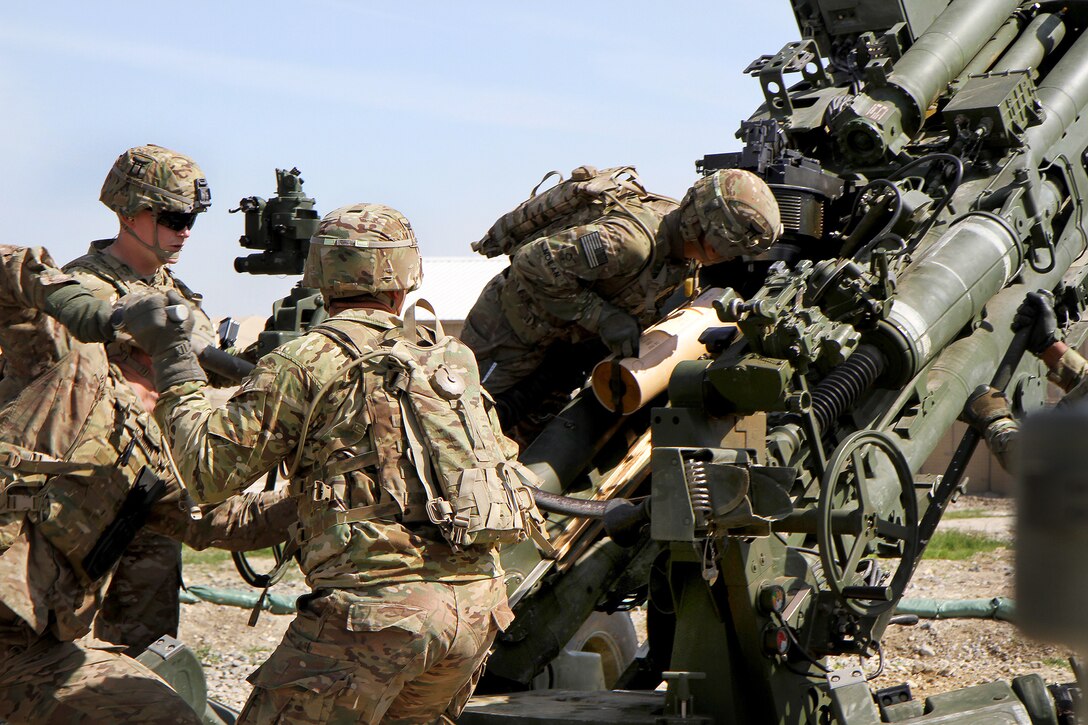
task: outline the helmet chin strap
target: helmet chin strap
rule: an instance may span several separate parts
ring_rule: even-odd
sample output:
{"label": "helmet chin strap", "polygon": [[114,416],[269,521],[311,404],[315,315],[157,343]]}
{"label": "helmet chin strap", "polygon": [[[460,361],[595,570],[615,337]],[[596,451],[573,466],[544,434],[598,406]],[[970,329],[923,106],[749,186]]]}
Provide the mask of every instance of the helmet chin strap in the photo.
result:
{"label": "helmet chin strap", "polygon": [[142,239],[132,226],[128,223],[123,215],[118,214],[120,222],[130,236],[136,240],[139,244],[154,253],[161,263],[174,263],[179,260],[180,254],[176,252],[171,252],[161,247],[159,241],[158,225],[156,216],[156,223],[154,227],[154,244],[149,244]]}

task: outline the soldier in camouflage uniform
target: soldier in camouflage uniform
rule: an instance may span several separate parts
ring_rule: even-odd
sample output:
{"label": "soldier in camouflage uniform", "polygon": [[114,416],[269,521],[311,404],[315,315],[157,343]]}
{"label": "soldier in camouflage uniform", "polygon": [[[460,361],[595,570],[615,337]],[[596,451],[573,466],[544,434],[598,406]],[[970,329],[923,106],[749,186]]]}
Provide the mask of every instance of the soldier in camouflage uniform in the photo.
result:
{"label": "soldier in camouflage uniform", "polygon": [[[194,496],[206,501],[220,501],[286,459],[295,461],[293,482],[302,488],[299,506],[301,565],[313,592],[299,600],[299,614],[272,657],[249,678],[255,688],[239,721],[243,723],[431,723],[447,711],[456,718],[474,687],[493,639],[512,619],[496,549],[477,545],[454,550],[423,513],[423,492],[399,408],[343,373],[342,367],[391,336],[409,335],[398,316],[407,291],[417,288],[422,274],[417,244],[408,221],[395,210],[377,204],[356,204],[326,215],[311,242],[303,284],[319,288],[329,303],[331,320],[266,355],[223,408],[209,404],[202,372],[190,353],[182,365],[185,331],[168,321],[161,295],[125,307],[126,327],[153,358],[160,395],[155,413]],[[502,456],[509,460],[516,448],[500,433]]]}
{"label": "soldier in camouflage uniform", "polygon": [[284,495],[245,495],[207,511],[201,520],[189,515],[193,503],[171,474],[156,425],[143,413],[136,393],[110,364],[103,345],[82,343],[42,309],[59,318],[85,340],[105,341],[113,337],[109,307],[57,268],[44,250],[0,246],[0,341],[6,363],[0,391],[0,720],[12,723],[66,723],[99,722],[197,723],[201,721],[161,679],[108,644],[86,637],[110,578],[108,570],[92,578],[83,558],[113,522],[141,470],[146,467],[166,480],[165,493],[148,509],[146,526],[200,549],[212,545],[246,549],[276,544],[295,515],[296,502]]}
{"label": "soldier in camouflage uniform", "polygon": [[[1013,323],[1014,329],[1031,327],[1027,349],[1043,361],[1048,369],[1048,379],[1057,385],[1066,393],[1060,404],[1074,403],[1088,395],[1088,362],[1075,350],[1067,346],[1061,339],[1054,307],[1054,297],[1049,291],[1040,290],[1028,294],[1018,310]],[[1004,393],[988,385],[983,385],[976,389],[968,400],[961,418],[980,433],[1003,468],[1010,471],[1016,456],[1020,425],[1013,415],[1010,404]]]}
{"label": "soldier in camouflage uniform", "polygon": [[600,338],[612,353],[622,356],[636,355],[641,330],[661,317],[660,305],[673,294],[698,263],[711,264],[745,254],[758,254],[770,246],[781,232],[780,214],[772,192],[758,176],[743,170],[723,170],[698,180],[680,204],[656,195],[623,204],[625,213],[610,213],[591,223],[571,227],[524,243],[512,254],[510,266],[490,281],[467,316],[461,336],[476,354],[485,387],[496,399],[504,428],[513,425],[520,417],[516,385],[534,373],[554,345]]}
{"label": "soldier in camouflage uniform", "polygon": [[[201,299],[170,272],[167,265],[176,262],[198,215],[210,206],[210,192],[202,171],[191,158],[159,146],[147,145],[126,150],[113,165],[102,187],[100,201],[117,214],[120,226],[117,238],[94,241],[88,252],[63,267],[103,300],[114,303],[135,290],[153,289],[181,294],[194,313],[194,345],[208,345],[216,339],[211,321],[200,307]],[[179,613],[179,589],[181,585],[180,543],[146,530],[134,541],[117,569],[94,627],[98,638],[127,646],[130,653],[140,652],[164,633],[176,637]],[[111,361],[141,392],[150,413],[155,398],[145,353],[122,340],[107,345]]]}

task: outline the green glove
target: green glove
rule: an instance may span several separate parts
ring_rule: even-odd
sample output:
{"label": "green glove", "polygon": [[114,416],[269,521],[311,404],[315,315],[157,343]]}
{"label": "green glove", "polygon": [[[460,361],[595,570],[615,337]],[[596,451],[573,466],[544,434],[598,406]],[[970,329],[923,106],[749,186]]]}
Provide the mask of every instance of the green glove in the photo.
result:
{"label": "green glove", "polygon": [[598,320],[598,334],[610,351],[619,357],[632,357],[638,354],[641,331],[638,321],[630,314],[616,307],[609,305],[602,312]]}
{"label": "green glove", "polygon": [[98,298],[78,282],[63,285],[46,296],[43,311],[56,319],[65,326],[76,339],[86,343],[104,343],[112,341],[115,336],[115,328],[110,323],[110,317],[113,310],[110,304]]}
{"label": "green glove", "polygon": [[138,345],[151,356],[155,375],[156,388],[161,392],[180,383],[192,381],[206,382],[207,378],[191,346],[190,335],[194,322],[191,311],[181,296],[172,291],[165,296],[157,292],[133,298],[126,298],[123,310],[124,327]]}

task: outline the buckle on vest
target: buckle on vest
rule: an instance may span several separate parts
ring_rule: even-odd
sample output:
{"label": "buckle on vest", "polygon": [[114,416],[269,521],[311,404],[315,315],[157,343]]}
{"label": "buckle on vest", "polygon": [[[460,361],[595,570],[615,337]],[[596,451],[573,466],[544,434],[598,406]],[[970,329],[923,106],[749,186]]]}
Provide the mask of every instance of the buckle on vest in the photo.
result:
{"label": "buckle on vest", "polygon": [[462,512],[450,522],[449,541],[457,551],[464,545],[467,535],[470,522],[468,514]]}
{"label": "buckle on vest", "polygon": [[312,500],[316,502],[328,501],[332,498],[333,488],[320,479],[313,482],[312,493]]}
{"label": "buckle on vest", "polygon": [[[21,513],[26,512],[40,514],[46,509],[44,496],[41,492],[33,494],[19,493],[11,493],[6,489],[0,491],[0,511],[12,513]],[[13,486],[18,487],[20,482],[16,481]]]}
{"label": "buckle on vest", "polygon": [[426,506],[426,512],[431,523],[438,525],[447,523],[452,519],[453,513],[453,509],[450,503],[446,500],[442,498],[435,498],[427,501]]}

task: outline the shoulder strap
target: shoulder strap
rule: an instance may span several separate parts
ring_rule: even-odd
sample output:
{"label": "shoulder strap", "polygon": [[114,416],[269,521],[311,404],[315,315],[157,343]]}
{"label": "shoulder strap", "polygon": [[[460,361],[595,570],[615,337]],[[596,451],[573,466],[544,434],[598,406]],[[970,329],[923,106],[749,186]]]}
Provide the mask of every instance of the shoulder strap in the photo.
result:
{"label": "shoulder strap", "polygon": [[439,494],[441,490],[435,478],[435,471],[428,447],[424,445],[422,427],[413,407],[405,401],[404,391],[398,391],[398,401],[404,423],[404,431],[412,461],[415,465],[417,473],[425,491],[427,501],[425,507],[428,518],[434,525],[448,522],[453,517],[453,507]]}
{"label": "shoulder strap", "polygon": [[166,277],[171,280],[173,284],[182,295],[189,301],[199,305],[203,300],[203,295],[195,292],[173,273],[167,267],[162,267]]}
{"label": "shoulder strap", "polygon": [[[300,464],[307,434],[318,406],[331,389],[351,372],[366,363],[381,357],[400,358],[392,349],[383,348],[361,353],[360,349],[351,338],[350,333],[331,325],[326,321],[312,329],[343,345],[350,342],[351,348],[345,346],[345,350],[354,349],[354,355],[348,355],[354,358],[338,369],[318,391],[311,403],[304,418],[297,445],[295,456],[285,475],[289,479],[294,478]],[[402,365],[407,366],[405,360],[399,360]]]}
{"label": "shoulder strap", "polygon": [[64,267],[64,271],[71,271],[88,273],[108,284],[122,297],[128,294],[130,290],[121,281],[116,274],[117,269],[114,265],[111,258],[100,249],[95,250],[74,260]]}

